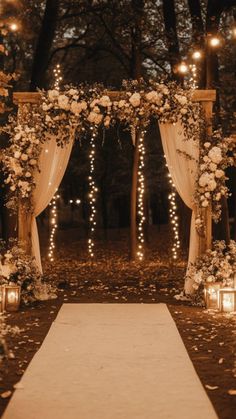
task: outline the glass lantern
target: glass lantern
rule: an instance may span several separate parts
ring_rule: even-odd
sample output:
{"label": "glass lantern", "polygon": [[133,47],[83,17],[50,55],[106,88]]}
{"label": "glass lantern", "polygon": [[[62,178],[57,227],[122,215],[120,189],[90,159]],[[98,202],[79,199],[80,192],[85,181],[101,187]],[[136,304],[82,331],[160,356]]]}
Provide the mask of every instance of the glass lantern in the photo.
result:
{"label": "glass lantern", "polygon": [[222,312],[226,312],[228,313],[236,311],[236,289],[234,288],[222,288],[220,291],[219,296],[220,294],[220,309]]}
{"label": "glass lantern", "polygon": [[17,285],[13,284],[15,285],[5,285],[5,310],[8,312],[14,312],[18,310],[19,309],[20,301],[20,297],[21,287]]}
{"label": "glass lantern", "polygon": [[206,283],[204,287],[204,294],[206,306],[207,309],[219,309],[219,298],[220,284],[215,282],[211,282],[213,283]]}

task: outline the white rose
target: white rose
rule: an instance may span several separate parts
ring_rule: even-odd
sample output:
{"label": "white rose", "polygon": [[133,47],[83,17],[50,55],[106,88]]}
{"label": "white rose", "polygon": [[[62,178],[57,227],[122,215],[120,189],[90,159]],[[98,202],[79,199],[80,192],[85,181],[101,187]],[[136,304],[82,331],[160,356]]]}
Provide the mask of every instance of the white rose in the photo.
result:
{"label": "white rose", "polygon": [[25,174],[26,179],[27,178],[31,177],[31,173],[27,171]]}
{"label": "white rose", "polygon": [[187,109],[183,108],[180,110],[181,114],[183,114],[183,115],[187,113]]}
{"label": "white rose", "polygon": [[98,106],[96,106],[93,108],[93,112],[98,113],[100,113],[100,110]]}
{"label": "white rose", "polygon": [[219,169],[217,171],[216,169],[215,176],[216,178],[220,178],[224,176],[224,171]]}
{"label": "white rose", "polygon": [[208,189],[211,191],[214,191],[216,189],[217,185],[215,181],[213,180],[211,180],[208,185]]}
{"label": "white rose", "polygon": [[220,148],[215,146],[216,147],[214,147],[209,151],[208,155],[212,162],[218,164],[221,162],[222,158],[221,150]]}
{"label": "white rose", "polygon": [[33,166],[34,165],[36,165],[37,161],[34,159],[30,159],[29,162],[29,164]]}
{"label": "white rose", "polygon": [[160,104],[161,102],[162,95],[159,94],[155,91],[150,91],[152,92],[148,92],[145,96],[146,100],[151,103],[156,104]]}
{"label": "white rose", "polygon": [[79,92],[75,89],[71,88],[68,92],[71,96],[73,96],[77,94]]}
{"label": "white rose", "polygon": [[79,101],[82,110],[86,110],[87,109],[87,105],[86,101],[81,101],[80,103]]}
{"label": "white rose", "polygon": [[187,104],[187,99],[186,97],[181,95],[175,94],[175,97],[179,103],[183,106],[186,104]]}
{"label": "white rose", "polygon": [[52,122],[52,120],[50,116],[48,115],[47,114],[45,118],[46,122]]}
{"label": "white rose", "polygon": [[50,100],[55,100],[59,95],[59,91],[54,89],[55,90],[49,90],[48,92],[48,96]]}
{"label": "white rose", "polygon": [[27,161],[28,159],[28,155],[23,153],[21,156],[21,160],[23,161]]}
{"label": "white rose", "polygon": [[209,203],[208,202],[207,200],[203,200],[201,204],[203,208],[204,207],[207,207]]}
{"label": "white rose", "polygon": [[215,277],[213,275],[209,275],[206,280],[206,282],[215,282]]}
{"label": "white rose", "polygon": [[112,105],[112,103],[109,97],[110,96],[107,96],[105,95],[101,97],[99,101],[99,104],[104,107],[108,107]]}
{"label": "white rose", "polygon": [[10,190],[13,191],[17,190],[16,189],[16,187],[17,186],[14,185],[10,186]]}
{"label": "white rose", "polygon": [[215,172],[217,168],[217,165],[214,163],[210,163],[209,167],[212,172]]}
{"label": "white rose", "polygon": [[125,100],[120,100],[118,103],[118,107],[121,108],[125,106],[126,102]]}
{"label": "white rose", "polygon": [[91,102],[90,107],[92,108],[96,106],[99,101],[98,99],[95,99]]}
{"label": "white rose", "polygon": [[140,101],[141,97],[139,93],[134,93],[134,95],[133,93],[129,99],[129,101],[133,107],[138,107],[140,105]]}
{"label": "white rose", "polygon": [[51,107],[52,106],[45,104],[47,103],[43,103],[42,106],[43,111],[45,111],[45,112],[49,110]]}
{"label": "white rose", "polygon": [[21,155],[22,154],[18,151],[17,150],[14,154],[14,158],[19,159]]}
{"label": "white rose", "polygon": [[14,137],[16,141],[20,140],[22,136],[22,134],[21,133],[17,133],[17,135],[16,133]]}
{"label": "white rose", "polygon": [[70,108],[72,112],[76,115],[79,115],[81,113],[82,109],[81,104],[75,101],[72,101],[71,106]]}
{"label": "white rose", "polygon": [[91,123],[93,123],[98,125],[102,120],[103,119],[103,115],[92,111],[88,116],[88,121]]}
{"label": "white rose", "polygon": [[211,143],[209,142],[205,142],[204,145],[205,148],[209,148],[211,145]]}
{"label": "white rose", "polygon": [[215,200],[218,201],[221,199],[221,193],[217,193],[215,197]]}
{"label": "white rose", "polygon": [[69,100],[67,96],[65,95],[59,95],[58,98],[58,105],[61,109],[65,110],[69,110],[70,106],[69,104]]}

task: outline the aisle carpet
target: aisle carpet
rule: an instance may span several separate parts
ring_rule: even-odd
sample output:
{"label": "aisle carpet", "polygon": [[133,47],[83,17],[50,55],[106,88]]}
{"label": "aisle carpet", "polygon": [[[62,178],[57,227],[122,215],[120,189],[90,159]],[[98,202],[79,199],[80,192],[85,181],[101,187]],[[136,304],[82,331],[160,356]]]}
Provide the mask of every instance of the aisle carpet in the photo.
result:
{"label": "aisle carpet", "polygon": [[216,414],[195,371],[173,320],[165,304],[64,304],[42,345],[30,364],[22,379],[20,384],[8,406],[2,419],[191,419],[217,419]]}

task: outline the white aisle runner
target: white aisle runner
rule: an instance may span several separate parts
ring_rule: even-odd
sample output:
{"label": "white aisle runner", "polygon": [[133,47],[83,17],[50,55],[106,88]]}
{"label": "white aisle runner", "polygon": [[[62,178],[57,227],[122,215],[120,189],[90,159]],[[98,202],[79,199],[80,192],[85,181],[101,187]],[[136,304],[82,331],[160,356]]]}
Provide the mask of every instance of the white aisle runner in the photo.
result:
{"label": "white aisle runner", "polygon": [[42,346],[33,359],[21,381],[23,388],[16,390],[2,419],[191,419],[217,419],[216,414],[198,378],[173,320],[165,304],[64,304],[50,330]]}

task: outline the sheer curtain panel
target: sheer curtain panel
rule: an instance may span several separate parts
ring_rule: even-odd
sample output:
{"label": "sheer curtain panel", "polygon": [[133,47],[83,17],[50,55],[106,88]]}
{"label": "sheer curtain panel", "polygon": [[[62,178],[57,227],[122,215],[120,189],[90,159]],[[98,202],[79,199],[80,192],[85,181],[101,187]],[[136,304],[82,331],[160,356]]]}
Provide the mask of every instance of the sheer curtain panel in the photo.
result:
{"label": "sheer curtain panel", "polygon": [[[173,124],[159,124],[162,142],[163,147],[169,171],[177,191],[184,202],[192,211],[189,248],[188,265],[194,262],[199,254],[200,244],[200,238],[196,230],[195,225],[196,209],[194,201],[195,182],[197,174],[199,155],[199,144],[197,140],[190,139],[186,140],[183,133],[183,128],[180,122]],[[185,292],[189,294],[193,293],[192,281],[185,282]],[[184,154],[186,153],[191,156],[191,159],[187,158]]]}
{"label": "sheer curtain panel", "polygon": [[33,211],[31,231],[32,233],[32,253],[41,272],[42,272],[42,268],[40,250],[39,239],[36,218],[49,204],[60,184],[68,164],[73,144],[73,139],[71,138],[69,142],[62,148],[57,146],[56,139],[57,138],[51,137],[49,141],[43,144],[39,163],[40,171],[35,173],[35,177],[36,187],[33,194]]}

